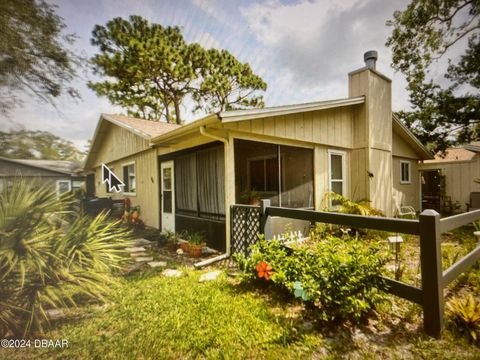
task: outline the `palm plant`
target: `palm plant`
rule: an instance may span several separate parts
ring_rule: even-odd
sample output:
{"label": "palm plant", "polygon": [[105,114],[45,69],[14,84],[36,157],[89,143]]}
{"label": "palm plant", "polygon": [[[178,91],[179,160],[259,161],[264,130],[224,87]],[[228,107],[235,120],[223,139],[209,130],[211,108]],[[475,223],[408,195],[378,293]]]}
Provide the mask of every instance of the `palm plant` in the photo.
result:
{"label": "palm plant", "polygon": [[26,336],[35,331],[42,331],[49,320],[47,310],[75,306],[77,295],[82,294],[89,298],[104,301],[115,280],[113,272],[122,268],[127,258],[125,248],[130,242],[130,232],[121,226],[119,222],[111,222],[104,212],[93,219],[71,212],[72,197],[58,198],[55,192],[46,187],[18,178],[0,192],[0,335]]}

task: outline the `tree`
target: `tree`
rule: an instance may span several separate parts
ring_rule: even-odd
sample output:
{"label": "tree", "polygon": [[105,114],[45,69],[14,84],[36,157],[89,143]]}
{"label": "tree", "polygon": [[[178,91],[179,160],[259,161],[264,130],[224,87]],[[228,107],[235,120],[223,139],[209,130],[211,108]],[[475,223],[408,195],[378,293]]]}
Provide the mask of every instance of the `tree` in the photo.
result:
{"label": "tree", "polygon": [[101,96],[105,96],[113,103],[124,107],[130,115],[152,120],[161,120],[182,124],[181,107],[188,95],[197,102],[197,109],[218,110],[226,109],[233,104],[240,106],[259,106],[263,104],[261,97],[255,97],[252,91],[265,89],[266,85],[258,76],[254,75],[248,64],[242,64],[226,51],[207,51],[198,44],[187,44],[179,27],[164,27],[160,24],[150,23],[139,16],[132,16],[128,19],[114,18],[104,26],[96,25],[93,31],[92,44],[99,47],[100,52],[91,58],[94,73],[111,79],[100,82],[90,82],[88,86]]}
{"label": "tree", "polygon": [[[413,107],[412,111],[404,111],[397,113],[417,136],[434,151],[441,150],[457,142],[467,142],[480,138],[480,37],[480,0],[441,0],[437,1],[421,0],[412,0],[405,11],[395,11],[393,20],[386,23],[394,28],[386,44],[391,47],[393,52],[392,65],[406,76],[410,98]],[[429,72],[433,64],[443,57],[448,58],[449,63],[444,80],[433,79]],[[463,52],[458,61],[454,62],[453,53],[459,50]]]}
{"label": "tree", "polygon": [[22,130],[7,132],[0,132],[0,156],[15,159],[31,159],[54,160],[81,160],[84,154],[79,151],[71,142],[45,131],[34,131],[22,129]]}
{"label": "tree", "polygon": [[204,108],[207,112],[222,111],[248,107],[263,107],[264,105],[262,97],[254,95],[260,90],[266,91],[267,85],[259,76],[254,74],[248,63],[243,64],[236,59],[232,54],[225,50],[211,49],[207,51],[206,61],[201,70],[202,80],[199,91],[194,93],[194,98],[197,102],[199,108]]}
{"label": "tree", "polygon": [[73,97],[78,97],[78,92],[67,84],[77,75],[75,69],[79,59],[66,47],[74,41],[74,36],[61,34],[65,27],[64,20],[55,13],[55,6],[49,4],[43,0],[9,0],[0,2],[0,64],[0,111],[6,113],[21,102],[16,94],[27,91],[43,101],[54,104],[54,99],[65,93]]}

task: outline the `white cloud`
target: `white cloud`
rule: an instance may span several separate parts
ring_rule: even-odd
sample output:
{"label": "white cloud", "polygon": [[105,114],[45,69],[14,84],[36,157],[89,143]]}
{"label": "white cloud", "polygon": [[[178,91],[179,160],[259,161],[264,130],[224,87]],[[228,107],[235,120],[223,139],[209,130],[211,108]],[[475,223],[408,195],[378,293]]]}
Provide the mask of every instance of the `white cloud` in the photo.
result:
{"label": "white cloud", "polygon": [[193,41],[198,43],[207,49],[214,48],[220,49],[221,47],[219,40],[218,40],[211,34],[207,32],[201,32],[203,33],[199,33],[194,37]]}
{"label": "white cloud", "polygon": [[[325,1],[305,1],[295,4],[283,4],[277,1],[251,5],[241,11],[255,39],[269,52],[270,72],[276,71],[284,82],[291,81],[289,88],[296,89],[296,98],[300,93],[308,100],[318,100],[324,94],[328,98],[347,96],[347,73],[363,65],[363,53],[373,48],[379,52],[378,70],[393,78],[394,82],[402,80],[390,68],[391,54],[384,44],[391,30],[385,24],[395,9],[403,8],[404,4],[386,2],[382,0],[367,0],[336,1],[327,0]],[[405,100],[405,91],[394,84],[394,94]],[[408,102],[395,100],[403,107]]]}

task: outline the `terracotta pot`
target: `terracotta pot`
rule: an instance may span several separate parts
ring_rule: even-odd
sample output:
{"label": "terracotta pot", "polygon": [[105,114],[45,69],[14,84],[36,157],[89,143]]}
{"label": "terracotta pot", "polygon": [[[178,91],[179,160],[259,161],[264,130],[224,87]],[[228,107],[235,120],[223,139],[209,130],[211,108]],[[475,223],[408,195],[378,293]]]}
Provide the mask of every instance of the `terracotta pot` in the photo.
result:
{"label": "terracotta pot", "polygon": [[256,198],[251,198],[249,201],[249,205],[252,205],[257,206],[261,205],[261,201],[260,197],[254,197]]}
{"label": "terracotta pot", "polygon": [[203,244],[189,244],[188,248],[189,256],[193,258],[198,258],[201,256],[203,247],[206,245],[202,243]]}
{"label": "terracotta pot", "polygon": [[189,251],[189,245],[191,245],[187,242],[180,242],[180,248],[185,252],[183,253],[188,253]]}

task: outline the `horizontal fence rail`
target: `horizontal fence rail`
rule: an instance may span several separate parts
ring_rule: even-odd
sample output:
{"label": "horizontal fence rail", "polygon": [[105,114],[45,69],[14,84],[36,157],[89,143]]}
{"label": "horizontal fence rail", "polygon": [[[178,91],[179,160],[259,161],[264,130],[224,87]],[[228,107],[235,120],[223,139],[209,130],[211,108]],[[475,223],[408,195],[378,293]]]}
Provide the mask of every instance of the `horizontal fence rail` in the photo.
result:
{"label": "horizontal fence rail", "polygon": [[[270,207],[270,200],[262,200],[262,205],[258,207],[252,207],[241,205],[232,205],[232,212],[239,222],[232,218],[232,238],[237,249],[245,253],[248,246],[257,241],[255,234],[264,233],[268,217],[281,217],[308,221],[313,224],[317,222],[359,228],[416,235],[420,236],[420,261],[422,286],[419,288],[390,278],[382,277],[387,287],[387,292],[421,305],[423,309],[424,330],[428,334],[435,337],[439,337],[443,328],[444,304],[444,289],[462,273],[466,271],[480,259],[480,246],[478,246],[468,254],[445,271],[442,271],[441,234],[476,221],[480,220],[480,210],[470,212],[441,219],[439,214],[433,210],[426,210],[421,213],[418,220],[399,219],[356,215],[286,208]],[[239,233],[246,239],[246,244],[241,244],[242,238]],[[253,219],[258,215],[258,221]],[[238,230],[239,234],[234,234]]]}
{"label": "horizontal fence rail", "polygon": [[476,261],[480,260],[480,246],[478,246],[464,257],[446,270],[443,274],[443,287],[445,287],[453,281],[462,273],[466,271],[476,263]]}
{"label": "horizontal fence rail", "polygon": [[480,210],[477,210],[469,212],[444,218],[440,220],[440,229],[441,233],[444,233],[454,229],[471,223],[480,220]]}
{"label": "horizontal fence rail", "polygon": [[382,277],[388,289],[388,292],[392,294],[408,300],[417,304],[422,305],[423,301],[422,289],[404,283],[387,277]]}
{"label": "horizontal fence rail", "polygon": [[370,217],[359,215],[344,214],[328,212],[323,212],[308,210],[293,209],[276,207],[267,207],[265,214],[267,216],[276,216],[309,221],[313,223],[317,222],[348,226],[358,228],[365,228],[392,232],[396,232],[408,234],[419,234],[419,220],[396,219],[380,217]]}

